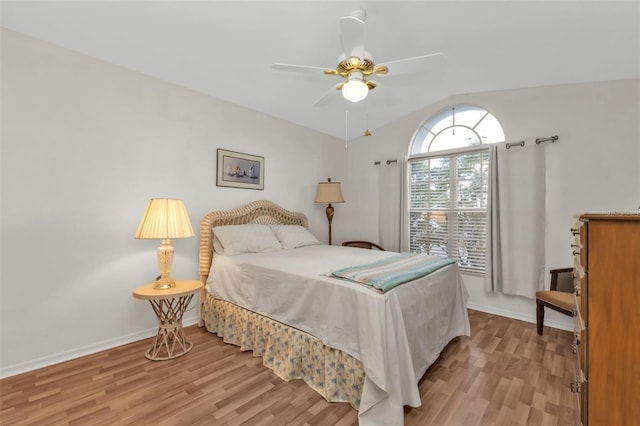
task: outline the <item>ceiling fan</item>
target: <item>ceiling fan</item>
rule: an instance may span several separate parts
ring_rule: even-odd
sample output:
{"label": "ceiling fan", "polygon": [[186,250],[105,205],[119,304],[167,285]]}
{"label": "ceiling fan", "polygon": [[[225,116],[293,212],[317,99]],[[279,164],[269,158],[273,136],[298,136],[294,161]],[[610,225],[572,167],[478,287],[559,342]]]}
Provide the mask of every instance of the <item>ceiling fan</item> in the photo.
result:
{"label": "ceiling fan", "polygon": [[349,15],[339,19],[340,27],[340,36],[344,54],[344,59],[340,61],[335,68],[326,68],[310,66],[276,63],[271,66],[274,70],[299,73],[332,75],[342,77],[344,81],[336,85],[314,104],[320,106],[325,104],[332,99],[336,91],[340,91],[345,99],[355,103],[364,100],[370,92],[381,84],[370,79],[376,76],[397,75],[426,72],[441,64],[443,53],[436,53],[376,64],[370,59],[365,56],[365,29],[366,11],[362,9],[356,9]]}

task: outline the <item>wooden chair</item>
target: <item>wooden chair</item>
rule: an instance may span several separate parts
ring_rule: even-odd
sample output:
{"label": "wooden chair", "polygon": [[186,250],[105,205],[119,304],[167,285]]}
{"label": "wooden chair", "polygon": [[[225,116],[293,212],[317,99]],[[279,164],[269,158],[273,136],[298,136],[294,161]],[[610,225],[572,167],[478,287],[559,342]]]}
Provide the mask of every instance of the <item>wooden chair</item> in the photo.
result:
{"label": "wooden chair", "polygon": [[380,245],[367,241],[346,241],[342,243],[342,246],[356,247],[360,248],[369,249],[374,249],[374,248],[382,251],[386,251]]}
{"label": "wooden chair", "polygon": [[547,307],[569,316],[573,317],[575,310],[574,285],[573,282],[573,268],[550,269],[551,277],[550,290],[540,291],[536,291],[536,307],[537,331],[538,335],[543,335],[544,312],[544,308]]}

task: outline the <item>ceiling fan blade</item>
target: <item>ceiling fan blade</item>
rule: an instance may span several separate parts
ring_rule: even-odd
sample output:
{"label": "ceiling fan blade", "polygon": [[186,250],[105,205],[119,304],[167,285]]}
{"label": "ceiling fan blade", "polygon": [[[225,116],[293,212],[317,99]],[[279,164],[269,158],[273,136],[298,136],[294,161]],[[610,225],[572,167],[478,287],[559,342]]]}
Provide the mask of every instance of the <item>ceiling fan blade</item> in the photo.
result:
{"label": "ceiling fan blade", "polygon": [[376,68],[387,67],[387,73],[380,73],[376,75],[382,76],[384,75],[391,76],[414,73],[422,73],[430,71],[442,66],[444,57],[444,53],[436,53],[432,54],[409,58],[378,64]]}
{"label": "ceiling fan blade", "polygon": [[343,84],[341,83],[331,87],[323,96],[314,103],[314,106],[318,107],[322,107],[341,99],[342,99],[342,95],[340,90]]}
{"label": "ceiling fan blade", "polygon": [[364,25],[364,11],[362,10],[360,15],[362,20],[355,16],[348,16],[340,18],[341,41],[343,50],[345,55],[345,60],[354,56],[364,60],[365,23]]}
{"label": "ceiling fan blade", "polygon": [[309,74],[338,74],[333,70],[319,67],[298,65],[276,63],[272,65],[272,69],[279,71],[292,72],[302,73]]}

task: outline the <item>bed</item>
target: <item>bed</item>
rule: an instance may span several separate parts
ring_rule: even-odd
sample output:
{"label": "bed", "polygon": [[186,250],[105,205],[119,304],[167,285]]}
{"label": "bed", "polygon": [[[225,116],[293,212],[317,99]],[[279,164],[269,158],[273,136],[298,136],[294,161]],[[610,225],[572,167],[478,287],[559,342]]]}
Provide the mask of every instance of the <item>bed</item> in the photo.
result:
{"label": "bed", "polygon": [[231,343],[262,357],[264,364],[284,380],[301,379],[330,402],[349,402],[357,410],[360,425],[403,425],[404,405],[416,407],[422,405],[417,383],[448,343],[455,337],[470,334],[466,304],[468,295],[456,263],[383,292],[334,277],[331,272],[342,268],[374,262],[385,262],[398,253],[316,244],[304,244],[291,248],[281,241],[284,248],[257,253],[235,252],[219,248],[218,239],[232,225],[286,225],[285,229],[309,228],[305,214],[288,211],[271,201],[254,201],[237,210],[209,212],[201,221],[200,260],[200,278],[206,285],[200,296],[200,322],[211,332]]}

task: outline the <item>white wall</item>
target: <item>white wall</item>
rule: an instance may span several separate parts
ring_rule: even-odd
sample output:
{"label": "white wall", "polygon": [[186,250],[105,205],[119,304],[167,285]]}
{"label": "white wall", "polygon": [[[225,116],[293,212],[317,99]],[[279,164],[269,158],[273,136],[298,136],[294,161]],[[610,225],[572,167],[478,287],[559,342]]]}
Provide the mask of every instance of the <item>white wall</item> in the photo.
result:
{"label": "white wall", "polygon": [[[312,232],[327,241],[325,206],[313,204],[317,182],[330,177],[343,181],[346,159],[344,144],[337,139],[170,84],[11,32],[2,30],[1,237],[0,291],[1,307],[0,375],[6,376],[155,334],[156,320],[148,303],[132,299],[132,289],[153,280],[157,273],[155,251],[160,241],[135,240],[133,235],[150,197],[183,198],[197,234],[202,216],[211,210],[236,208],[256,199],[270,199],[289,209],[308,214]],[[215,187],[216,151],[217,147],[265,156],[265,191]],[[173,241],[176,253],[172,271],[175,278],[198,279],[198,237]],[[196,315],[192,309],[184,322],[193,323]],[[336,224],[335,233],[340,235],[342,224]]]}
{"label": "white wall", "polygon": [[[503,126],[507,141],[533,140],[537,137],[559,135],[559,142],[546,144],[546,173],[547,189],[546,212],[546,263],[548,268],[572,266],[570,226],[575,222],[574,215],[591,210],[626,210],[637,209],[640,202],[640,80],[619,81],[535,88],[453,96],[434,105],[416,112],[375,131],[371,137],[362,137],[349,144],[347,189],[350,194],[344,215],[351,233],[350,237],[376,241],[378,237],[378,167],[372,163],[407,155],[413,133],[423,121],[436,112],[457,104],[469,104],[481,106],[493,113]],[[469,307],[535,322],[535,300],[484,292],[482,279],[476,276],[464,276],[470,294]],[[571,325],[569,318],[548,310],[545,324],[570,329]]]}

